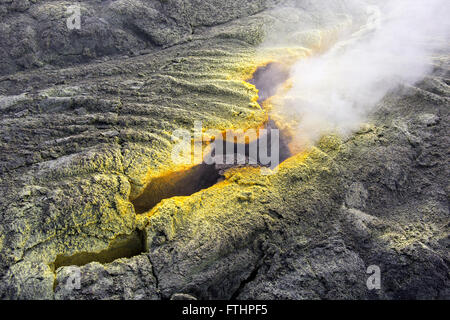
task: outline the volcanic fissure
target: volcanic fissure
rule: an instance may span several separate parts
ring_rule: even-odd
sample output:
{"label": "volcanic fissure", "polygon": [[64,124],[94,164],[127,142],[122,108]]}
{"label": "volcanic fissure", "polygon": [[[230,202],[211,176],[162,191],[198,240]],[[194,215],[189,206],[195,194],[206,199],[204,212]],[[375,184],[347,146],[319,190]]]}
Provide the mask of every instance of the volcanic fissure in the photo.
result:
{"label": "volcanic fissure", "polygon": [[99,252],[81,252],[70,256],[62,255],[58,255],[51,267],[55,270],[61,267],[74,265],[81,266],[94,262],[98,262],[104,264],[112,262],[117,259],[122,258],[129,258],[147,252],[146,237],[145,230],[137,230],[129,235],[122,235],[117,237],[111,241],[109,247]]}
{"label": "volcanic fissure", "polygon": [[[137,214],[142,214],[150,211],[163,200],[177,196],[189,196],[195,193],[212,186],[223,179],[223,175],[225,171],[231,168],[249,166],[249,152],[251,144],[255,144],[258,151],[260,144],[260,137],[253,141],[246,141],[244,148],[235,138],[234,143],[234,154],[230,156],[233,159],[244,156],[246,160],[245,165],[235,163],[230,165],[207,164],[204,162],[191,168],[173,172],[157,177],[150,180],[143,192],[135,199],[130,199],[133,205]],[[252,78],[248,82],[255,85],[258,90],[259,97],[258,102],[261,104],[276,93],[278,89],[287,79],[289,75],[285,67],[278,63],[270,63],[257,69],[254,73]],[[291,156],[287,143],[287,138],[281,131],[279,143],[279,162],[283,161]],[[263,129],[278,129],[275,122],[269,118]],[[222,157],[231,158],[226,149],[226,135],[222,141],[223,147]],[[262,164],[258,155],[257,166],[267,166]],[[212,150],[210,155],[217,156],[216,150]],[[244,155],[238,153],[238,150],[246,150]],[[270,143],[270,130],[269,130],[267,139]],[[221,143],[221,141],[216,141],[215,144]],[[270,155],[270,144],[268,150]]]}

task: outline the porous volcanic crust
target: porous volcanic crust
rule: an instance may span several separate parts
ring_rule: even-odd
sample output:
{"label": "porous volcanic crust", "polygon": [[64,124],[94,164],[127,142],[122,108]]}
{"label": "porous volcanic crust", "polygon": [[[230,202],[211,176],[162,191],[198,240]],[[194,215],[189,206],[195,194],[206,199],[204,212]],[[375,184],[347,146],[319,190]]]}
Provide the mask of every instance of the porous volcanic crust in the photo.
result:
{"label": "porous volcanic crust", "polygon": [[[325,50],[339,29],[360,23],[341,1],[329,1],[326,11],[315,1],[289,1],[290,8],[273,7],[281,1],[257,0],[81,1],[82,29],[68,31],[65,18],[70,1],[1,1],[0,6],[0,195],[0,299],[159,299],[186,296],[202,299],[362,299],[450,299],[449,258],[448,158],[449,134],[449,52],[443,52],[435,57],[433,74],[417,85],[387,96],[365,125],[349,138],[326,136],[315,146],[284,161],[274,175],[262,175],[259,168],[238,168],[228,171],[224,180],[189,196],[167,198],[150,210],[137,213],[132,202],[144,193],[150,183],[181,169],[171,162],[172,132],[180,128],[191,130],[197,119],[206,128],[221,130],[259,128],[268,120],[268,110],[258,104],[258,90],[247,82],[257,67],[271,61],[286,61]],[[283,19],[298,21],[297,30],[314,22],[317,28],[302,30],[289,39],[289,48],[257,48],[273,28],[281,28]],[[381,267],[382,285],[380,290],[367,290],[367,269],[371,264]],[[80,285],[67,285],[74,275],[79,275]]]}

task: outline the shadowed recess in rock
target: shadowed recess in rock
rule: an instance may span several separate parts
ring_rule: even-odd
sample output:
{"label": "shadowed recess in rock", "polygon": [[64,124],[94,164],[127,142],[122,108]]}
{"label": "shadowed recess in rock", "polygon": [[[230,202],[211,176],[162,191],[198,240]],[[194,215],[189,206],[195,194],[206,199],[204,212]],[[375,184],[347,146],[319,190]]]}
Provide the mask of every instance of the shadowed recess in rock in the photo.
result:
{"label": "shadowed recess in rock", "polygon": [[[258,68],[254,73],[252,77],[248,82],[252,84],[258,89],[258,103],[262,104],[263,102],[276,94],[278,89],[289,79],[289,71],[287,67],[280,63],[276,62],[271,62]],[[284,132],[280,130],[280,163],[292,156],[288,146],[290,138]],[[279,129],[276,123],[269,117],[264,129]]]}
{"label": "shadowed recess in rock", "polygon": [[[222,155],[217,155],[215,149],[203,159],[212,156],[220,158],[223,163],[223,159],[227,159],[226,164],[207,164],[205,162],[185,170],[170,172],[165,175],[153,178],[148,184],[141,195],[135,199],[131,201],[137,214],[142,214],[149,211],[162,201],[162,200],[177,196],[189,196],[204,189],[211,187],[223,178],[224,171],[234,167],[242,167],[249,166],[249,157],[251,146],[255,147],[258,155],[255,166],[270,166],[270,164],[262,164],[259,155],[259,145],[261,140],[259,138],[253,141],[248,141],[244,145],[234,141],[234,146],[231,153],[227,153],[226,140],[219,140],[215,142],[216,145],[222,142]],[[279,148],[279,161],[282,162],[291,156],[290,152],[285,141],[284,142],[281,134]],[[264,128],[268,129],[278,129],[273,121],[269,121]],[[271,145],[270,130],[267,137],[269,156],[271,155]],[[243,157],[246,163],[242,163],[237,160]],[[244,154],[240,154],[239,150],[243,150]]]}
{"label": "shadowed recess in rock", "polygon": [[146,244],[146,236],[145,231],[137,230],[130,235],[123,235],[119,236],[112,241],[107,249],[97,252],[81,252],[70,256],[58,255],[52,266],[56,271],[59,267],[75,265],[82,266],[92,262],[98,262],[103,264],[112,262],[117,259],[122,258],[131,258],[147,251]]}
{"label": "shadowed recess in rock", "polygon": [[214,165],[209,165],[202,163],[191,168],[184,170],[172,172],[166,175],[154,178],[149,183],[142,194],[137,198],[131,201],[137,214],[141,214],[150,210],[160,202],[165,199],[177,196],[188,196],[203,189],[210,187],[216,183],[220,176]]}
{"label": "shadowed recess in rock", "polygon": [[259,97],[258,102],[261,103],[271,97],[275,95],[277,91],[280,87],[289,77],[289,73],[286,67],[280,63],[272,62],[260,67],[255,71],[251,80],[248,82],[252,84],[258,89],[258,93]]}

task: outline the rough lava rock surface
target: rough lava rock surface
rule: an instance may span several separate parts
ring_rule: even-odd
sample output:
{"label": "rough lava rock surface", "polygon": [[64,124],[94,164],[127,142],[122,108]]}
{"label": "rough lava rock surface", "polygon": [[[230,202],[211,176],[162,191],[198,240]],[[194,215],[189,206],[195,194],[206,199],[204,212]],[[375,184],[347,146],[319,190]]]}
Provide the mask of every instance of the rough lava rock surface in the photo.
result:
{"label": "rough lava rock surface", "polygon": [[[0,0],[0,231],[0,299],[222,299],[449,299],[449,133],[449,51],[435,56],[433,73],[415,86],[386,97],[364,127],[347,139],[327,135],[314,147],[283,162],[276,174],[265,176],[256,168],[238,168],[227,172],[224,180],[189,196],[169,197],[147,212],[137,213],[133,203],[159,177],[169,177],[161,183],[169,182],[176,167],[169,161],[174,142],[170,133],[179,128],[191,129],[195,119],[212,129],[257,128],[267,120],[267,112],[257,104],[257,89],[245,82],[261,61],[258,45],[282,19],[294,19],[300,27],[314,22],[318,29],[306,29],[295,36],[296,46],[313,51],[324,44],[317,30],[337,30],[352,20],[344,1],[329,1],[332,10],[326,11],[315,1],[288,1],[291,8],[282,10],[274,6],[281,1],[165,0],[80,1],[83,28],[69,31],[66,26],[68,1]],[[382,273],[382,289],[369,291],[366,284],[368,265],[379,265]]]}

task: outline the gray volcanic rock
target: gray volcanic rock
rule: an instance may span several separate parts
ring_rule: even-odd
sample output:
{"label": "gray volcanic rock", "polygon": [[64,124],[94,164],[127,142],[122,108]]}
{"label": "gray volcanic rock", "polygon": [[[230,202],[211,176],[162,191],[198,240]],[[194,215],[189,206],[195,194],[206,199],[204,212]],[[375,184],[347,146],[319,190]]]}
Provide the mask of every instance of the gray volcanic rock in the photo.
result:
{"label": "gray volcanic rock", "polygon": [[[449,76],[448,51],[434,58],[434,72],[419,84],[388,95],[365,125],[351,137],[324,136],[314,148],[288,158],[273,175],[262,175],[259,168],[235,168],[226,172],[222,182],[197,190],[192,176],[203,172],[177,167],[169,158],[176,142],[171,135],[177,129],[191,130],[195,121],[202,121],[204,128],[221,130],[261,127],[267,120],[269,112],[257,104],[257,90],[247,82],[257,67],[271,61],[284,62],[321,51],[320,46],[343,26],[359,25],[342,1],[330,1],[333,10],[323,11],[320,3],[302,0],[287,9],[272,8],[278,1],[158,0],[81,1],[82,29],[69,31],[65,24],[68,1],[0,1],[0,128],[0,299],[450,299],[449,258],[448,157],[449,135]],[[279,39],[277,48],[257,48],[268,32],[281,26],[283,19],[298,21],[300,30],[288,39]],[[368,265],[381,267],[381,290],[369,290],[366,285]],[[300,29],[313,21],[317,29]]]}
{"label": "gray volcanic rock", "polygon": [[[124,260],[120,259],[104,266],[97,262],[90,263],[82,267],[72,266],[64,267],[59,270],[56,277],[55,299],[75,300],[92,299],[136,300],[143,299],[159,299],[159,294],[156,288],[156,280],[152,272],[152,266],[149,262],[146,256],[142,255]],[[79,275],[79,280],[75,277]]]}
{"label": "gray volcanic rock", "polygon": [[120,54],[134,55],[142,51],[154,51],[191,39],[197,27],[212,26],[257,13],[277,2],[273,0],[240,1],[202,0],[195,1],[167,0],[158,0],[80,1],[76,3],[80,7],[82,28],[69,30],[65,23],[72,13],[67,9],[75,3],[68,1],[23,1],[1,0],[0,5],[0,75],[8,74],[32,68],[41,67],[48,64],[60,66],[89,61],[103,57]]}

